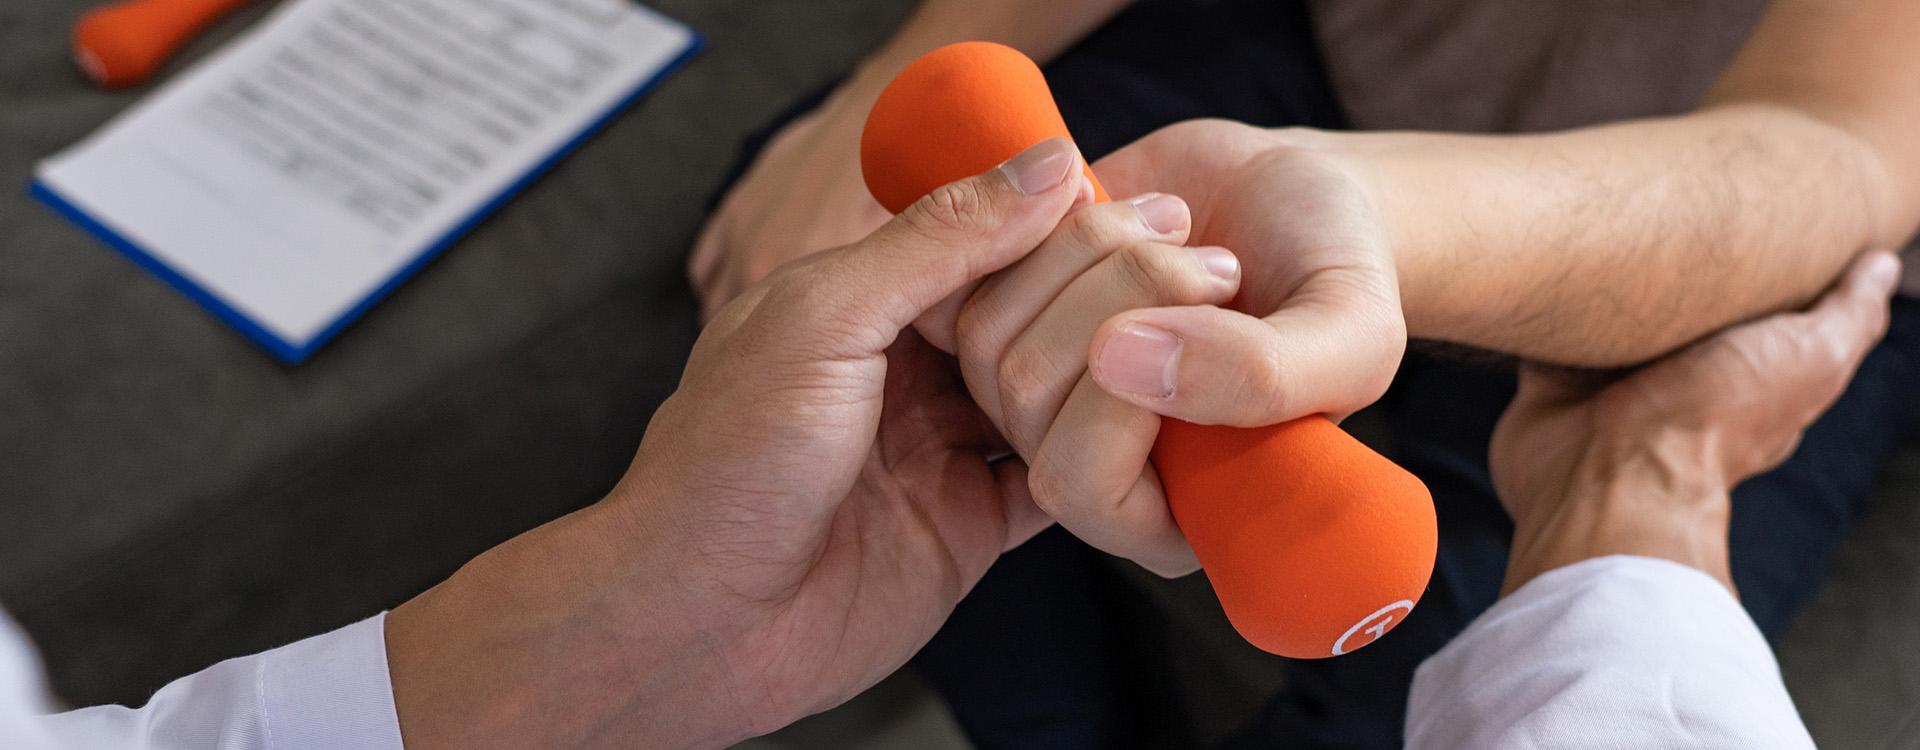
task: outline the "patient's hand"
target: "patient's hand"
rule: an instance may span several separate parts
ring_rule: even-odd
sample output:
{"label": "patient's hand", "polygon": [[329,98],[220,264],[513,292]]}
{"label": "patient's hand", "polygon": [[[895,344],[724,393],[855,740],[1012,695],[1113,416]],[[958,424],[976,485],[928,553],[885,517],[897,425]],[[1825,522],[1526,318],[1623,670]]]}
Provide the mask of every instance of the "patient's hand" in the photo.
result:
{"label": "patient's hand", "polygon": [[[1340,418],[1376,400],[1391,380],[1406,345],[1394,266],[1363,186],[1341,163],[1310,148],[1311,134],[1268,131],[1214,120],[1168,127],[1099,162],[1094,169],[1117,195],[1142,194],[1142,198],[1083,210],[1071,217],[1036,254],[987,281],[959,315],[958,348],[970,391],[1030,465],[1034,500],[1078,537],[1166,576],[1191,572],[1198,564],[1173,521],[1147,457],[1163,414],[1202,424],[1264,426],[1318,413]],[[1148,229],[1146,215],[1162,215],[1164,232]]]}
{"label": "patient's hand", "polygon": [[1803,432],[1837,397],[1887,324],[1887,300],[1898,278],[1898,262],[1883,252],[1857,261],[1840,283],[1807,312],[1780,314],[1723,331],[1619,380],[1593,374],[1535,367],[1523,369],[1518,393],[1493,435],[1490,454],[1494,483],[1517,528],[1505,590],[1512,591],[1540,573],[1585,559],[1613,553],[1667,558],[1709,572],[1732,589],[1727,560],[1728,490],[1740,481],[1771,468],[1789,456]]}
{"label": "patient's hand", "polygon": [[1182,340],[1181,364],[1169,389],[1158,393],[1129,387],[1108,372],[1121,363],[1094,359],[1093,374],[1114,395],[1160,414],[1203,424],[1267,426],[1318,412],[1339,419],[1373,402],[1385,391],[1399,365],[1407,337],[1396,264],[1369,186],[1348,161],[1324,146],[1332,137],[1310,131],[1266,130],[1224,121],[1204,120],[1172,125],[1117,151],[1095,165],[1095,171],[1117,195],[1156,191],[1180,195],[1193,206],[1192,244],[1230,247],[1244,264],[1244,279],[1230,309],[1175,308],[1135,310],[1117,318],[1093,340],[1096,353],[1123,330],[1154,329]]}
{"label": "patient's hand", "polygon": [[[1239,263],[1230,251],[1217,247],[1184,247],[1191,218],[1184,201],[1171,195],[1149,194],[1124,201],[1085,208],[1069,216],[1034,253],[983,283],[961,308],[956,321],[958,351],[969,391],[1019,454],[1028,460],[1034,501],[1069,530],[1095,546],[1168,576],[1189,573],[1198,566],[1172,519],[1147,457],[1160,422],[1153,412],[1112,396],[1103,386],[1162,394],[1176,387],[1173,378],[1182,368],[1178,340],[1148,328],[1113,327],[1114,316],[1142,308],[1205,306],[1227,303],[1239,287]],[[1104,375],[1088,373],[1089,348],[1108,362]]]}

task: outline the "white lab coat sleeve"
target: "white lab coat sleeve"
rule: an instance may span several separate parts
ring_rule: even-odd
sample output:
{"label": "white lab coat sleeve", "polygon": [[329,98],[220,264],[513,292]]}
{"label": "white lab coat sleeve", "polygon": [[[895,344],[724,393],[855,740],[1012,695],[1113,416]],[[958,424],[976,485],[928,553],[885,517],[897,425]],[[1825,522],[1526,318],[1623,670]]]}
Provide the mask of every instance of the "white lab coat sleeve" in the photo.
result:
{"label": "white lab coat sleeve", "polygon": [[1418,669],[1412,686],[1406,729],[1409,749],[1639,748],[1664,747],[1764,749],[1814,747],[1793,704],[1767,642],[1733,596],[1711,576],[1675,562],[1644,557],[1612,556],[1588,560],[1543,574],[1499,602]]}
{"label": "white lab coat sleeve", "polygon": [[15,624],[0,615],[0,741],[0,746],[15,748],[149,750],[286,750],[331,749],[401,750],[402,746],[393,700],[384,640],[384,614],[341,629],[258,654],[228,660],[164,686],[143,707],[97,706],[49,715],[43,676],[29,643]]}

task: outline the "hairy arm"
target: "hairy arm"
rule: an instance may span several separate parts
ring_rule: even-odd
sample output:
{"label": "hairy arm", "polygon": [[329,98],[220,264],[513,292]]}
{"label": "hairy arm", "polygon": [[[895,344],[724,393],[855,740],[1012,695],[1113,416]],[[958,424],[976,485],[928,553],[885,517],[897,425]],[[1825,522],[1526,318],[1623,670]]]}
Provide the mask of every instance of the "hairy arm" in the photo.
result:
{"label": "hairy arm", "polygon": [[1860,251],[1904,244],[1920,219],[1920,100],[1920,5],[1906,0],[1778,0],[1704,105],[1694,113],[1540,135],[1468,136],[1386,133],[1331,138],[1371,186],[1400,266],[1403,299],[1410,335],[1459,342],[1570,365],[1617,366],[1651,359],[1721,327],[1811,301]]}

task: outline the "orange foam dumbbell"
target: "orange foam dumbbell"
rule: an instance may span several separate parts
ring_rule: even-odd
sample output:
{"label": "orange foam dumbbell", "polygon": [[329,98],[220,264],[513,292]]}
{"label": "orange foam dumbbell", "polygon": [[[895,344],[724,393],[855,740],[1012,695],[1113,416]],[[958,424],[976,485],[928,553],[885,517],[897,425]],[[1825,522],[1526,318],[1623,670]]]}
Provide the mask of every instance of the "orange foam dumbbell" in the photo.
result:
{"label": "orange foam dumbbell", "polygon": [[[1429,583],[1437,545],[1437,526],[1430,494],[1416,477],[1357,441],[1324,417],[1314,416],[1255,430],[1164,421],[1152,457],[1175,518],[1206,571],[1233,625],[1249,642],[1272,653],[1299,658],[1334,657],[1373,642],[1404,619]],[[975,42],[952,45],[930,53],[903,70],[877,100],[863,134],[862,165],[867,184],[878,201],[896,214],[941,185],[988,170],[1045,138],[1070,135],[1040,71],[1024,54],[1001,45]],[[1097,200],[1108,195],[1094,180]]]}

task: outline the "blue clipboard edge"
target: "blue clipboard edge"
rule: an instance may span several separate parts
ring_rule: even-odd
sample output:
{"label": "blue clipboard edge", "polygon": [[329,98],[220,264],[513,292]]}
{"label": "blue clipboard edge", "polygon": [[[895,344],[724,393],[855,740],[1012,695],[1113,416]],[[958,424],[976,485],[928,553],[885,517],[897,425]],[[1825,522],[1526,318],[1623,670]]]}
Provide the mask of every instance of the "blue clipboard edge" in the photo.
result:
{"label": "blue clipboard edge", "polygon": [[98,219],[37,178],[29,182],[28,194],[176,289],[289,366],[300,364],[506,203],[521,193],[705,48],[706,37],[691,27],[687,46],[656,73],[610,107],[576,135],[433,243],[305,342],[294,342],[279,336],[132,241],[129,237]]}

